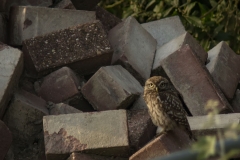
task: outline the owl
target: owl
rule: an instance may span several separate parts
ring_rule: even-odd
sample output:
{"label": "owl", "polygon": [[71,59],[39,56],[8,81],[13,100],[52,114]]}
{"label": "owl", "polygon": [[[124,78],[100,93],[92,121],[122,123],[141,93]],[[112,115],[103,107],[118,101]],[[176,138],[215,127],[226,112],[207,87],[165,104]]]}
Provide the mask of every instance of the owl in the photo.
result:
{"label": "owl", "polygon": [[176,91],[166,78],[159,76],[154,76],[150,78],[145,82],[144,91],[144,99],[147,105],[150,116],[154,125],[159,126],[163,129],[162,130],[158,135],[163,134],[177,127],[183,128],[188,133],[190,138],[193,139],[191,130],[188,121],[186,117],[186,113],[183,107],[181,100],[179,99],[177,91]]}

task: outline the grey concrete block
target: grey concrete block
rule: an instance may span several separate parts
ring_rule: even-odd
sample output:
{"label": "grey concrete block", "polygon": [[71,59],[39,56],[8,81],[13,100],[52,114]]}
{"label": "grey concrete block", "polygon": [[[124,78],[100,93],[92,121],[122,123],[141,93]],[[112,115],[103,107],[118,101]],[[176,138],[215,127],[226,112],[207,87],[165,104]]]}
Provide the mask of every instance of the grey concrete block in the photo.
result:
{"label": "grey concrete block", "polygon": [[110,65],[113,51],[106,34],[100,21],[93,21],[93,22],[75,26],[48,34],[29,39],[23,42],[23,50],[25,61],[25,65],[28,73],[32,75],[36,74],[41,75],[51,71],[59,68],[62,66],[67,66],[82,75],[85,74],[90,74],[98,70],[101,66]]}
{"label": "grey concrete block", "polygon": [[240,113],[240,91],[238,88],[235,93],[234,97],[231,102],[232,107],[235,113]]}
{"label": "grey concrete block", "polygon": [[93,108],[97,110],[104,110],[121,109],[129,107],[129,106],[141,93],[143,89],[139,82],[126,70],[121,66],[120,65],[117,65],[113,66],[109,66],[100,68],[88,81],[82,88],[82,93],[87,100],[88,100],[91,105],[92,103]]}
{"label": "grey concrete block", "polygon": [[166,58],[162,61],[162,65],[163,69],[171,81],[174,86],[182,96],[184,101],[190,112],[193,116],[204,115],[208,113],[204,108],[209,100],[213,100],[218,101],[218,105],[216,106],[220,111],[221,113],[232,112],[232,108],[219,88],[214,82],[210,74],[206,68],[204,64],[202,64],[200,60],[189,45],[184,45],[178,50]]}
{"label": "grey concrete block", "polygon": [[128,151],[129,144],[128,141],[127,115],[125,110],[113,110],[111,111],[107,111],[87,113],[80,113],[57,115],[45,116],[43,119],[44,132],[45,150],[46,155],[48,160],[64,160],[73,152],[81,152],[81,151],[94,154],[110,156],[125,156]]}
{"label": "grey concrete block", "polygon": [[158,20],[145,23],[141,24],[157,41],[157,44],[158,48],[175,38],[185,33],[186,32],[184,27],[179,17],[180,16],[172,16],[174,17],[170,17]]}
{"label": "grey concrete block", "polygon": [[178,37],[174,39],[157,49],[153,65],[152,72],[153,75],[157,75],[159,71],[160,69],[161,71],[162,62],[163,60],[178,50],[183,46],[186,44],[188,44],[194,52],[200,59],[203,64],[205,64],[206,61],[208,56],[207,52],[205,51],[204,50],[197,41],[197,40],[192,37],[189,33],[185,32],[185,33]]}
{"label": "grey concrete block", "polygon": [[17,46],[21,45],[24,40],[43,35],[66,28],[77,25],[91,22],[96,20],[95,12],[89,11],[66,10],[54,8],[37,7],[31,6],[15,6],[11,8],[9,21],[10,25],[10,33],[9,37],[10,39],[9,44]]}
{"label": "grey concrete block", "polygon": [[112,59],[112,64],[121,64],[125,68],[144,86],[145,81],[150,77],[151,71],[157,43],[155,39],[137,22],[135,18],[129,17],[110,30],[108,37],[111,44],[113,46],[114,52]]}
{"label": "grey concrete block", "polygon": [[61,103],[55,104],[50,102],[47,105],[48,110],[49,108],[49,115],[53,115],[66,114],[76,113],[80,113],[83,112],[73,107],[63,103]]}
{"label": "grey concrete block", "polygon": [[240,55],[237,55],[226,43],[222,41],[217,45],[215,47],[208,51],[208,60],[210,61],[206,66],[213,78],[216,83],[218,84],[222,91],[228,99],[232,99],[236,90],[238,83],[240,79],[240,64],[239,66],[240,59]]}
{"label": "grey concrete block", "polygon": [[7,15],[4,13],[0,13],[0,42],[6,43],[7,41]]}
{"label": "grey concrete block", "polygon": [[143,97],[143,94],[141,94],[138,99],[134,102],[130,109],[133,110],[144,109],[148,109],[148,108]]}
{"label": "grey concrete block", "polygon": [[72,3],[71,0],[64,0],[60,1],[57,5],[56,3],[56,7],[55,5],[54,8],[70,9],[76,9]]}
{"label": "grey concrete block", "polygon": [[22,73],[23,67],[23,56],[21,51],[19,50],[6,45],[0,42],[0,62],[1,60],[0,67],[0,118],[1,120],[5,111],[9,101],[13,93],[14,89],[14,87],[16,87],[18,83],[18,81]]}

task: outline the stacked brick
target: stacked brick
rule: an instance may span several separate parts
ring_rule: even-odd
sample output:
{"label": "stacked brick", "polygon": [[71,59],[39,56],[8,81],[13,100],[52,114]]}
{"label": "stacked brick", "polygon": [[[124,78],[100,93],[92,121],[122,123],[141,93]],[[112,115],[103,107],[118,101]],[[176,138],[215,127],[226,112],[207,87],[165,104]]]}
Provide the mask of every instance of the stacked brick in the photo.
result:
{"label": "stacked brick", "polygon": [[[182,97],[184,103],[192,117],[187,117],[194,136],[216,134],[216,130],[222,129],[233,122],[238,122],[239,113],[239,91],[237,87],[240,77],[239,55],[235,54],[225,42],[221,42],[207,53],[199,44],[184,28],[178,16],[171,17],[143,24],[139,24],[135,18],[131,17],[121,20],[95,4],[100,0],[85,1],[69,0],[55,1],[55,5],[49,0],[41,0],[35,3],[25,0],[16,1],[11,0],[0,4],[1,13],[0,18],[0,90],[0,159],[12,160],[17,159],[68,160],[88,159],[149,160],[159,156],[163,156],[190,146],[192,141],[184,131],[178,128],[158,137],[155,137],[157,128],[153,125],[143,98],[143,84],[151,76],[155,75],[166,76],[171,82]],[[210,127],[202,128],[201,124],[206,123],[208,112],[203,108],[211,100],[218,101],[217,109],[222,113],[218,118],[226,120],[221,125]],[[5,15],[9,15],[9,34],[7,31]],[[17,6],[9,7],[17,3]],[[19,6],[24,4],[29,6]]]}

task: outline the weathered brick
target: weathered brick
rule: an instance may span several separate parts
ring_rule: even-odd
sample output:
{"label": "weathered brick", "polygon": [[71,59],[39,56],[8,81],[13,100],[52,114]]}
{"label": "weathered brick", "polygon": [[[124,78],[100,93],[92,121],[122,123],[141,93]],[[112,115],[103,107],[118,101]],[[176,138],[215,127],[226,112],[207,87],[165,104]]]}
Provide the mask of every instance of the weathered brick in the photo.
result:
{"label": "weathered brick", "polygon": [[[223,130],[223,129],[232,125],[233,123],[238,124],[239,124],[239,120],[240,114],[238,113],[232,113],[230,114],[222,114],[216,115],[211,119],[209,119],[209,116],[198,116],[188,117],[188,120],[192,131],[195,136],[216,135],[218,130]],[[218,122],[217,124],[212,122]],[[213,125],[208,125],[211,124]]]}
{"label": "weathered brick", "polygon": [[1,120],[6,109],[6,107],[12,95],[14,88],[18,83],[19,78],[22,73],[23,67],[23,58],[21,50],[15,49],[0,42],[0,62],[1,60],[0,67],[0,118]]}
{"label": "weathered brick", "polygon": [[125,110],[113,110],[111,111],[107,111],[87,113],[79,113],[58,115],[44,116],[43,121],[44,130],[45,152],[48,160],[64,160],[73,152],[78,152],[83,151],[89,153],[110,156],[126,156],[128,149],[129,145],[128,141],[127,124],[127,116]]}
{"label": "weathered brick", "polygon": [[68,159],[66,160],[128,160],[128,158],[114,157],[109,157],[96,155],[92,154],[76,153],[72,153]]}
{"label": "weathered brick", "polygon": [[71,0],[63,0],[61,1],[57,4],[56,5],[54,8],[70,9],[76,9],[72,3]]}
{"label": "weathered brick", "polygon": [[99,0],[89,0],[91,1],[87,0],[80,0],[82,1],[76,0],[71,0],[73,4],[77,10],[94,10],[95,6],[101,1]]}
{"label": "weathered brick", "polygon": [[154,126],[150,117],[147,109],[138,109],[134,110],[128,111],[128,130],[129,140],[131,152],[132,153],[136,152],[138,150],[151,140],[155,135],[156,133],[156,126]]}
{"label": "weathered brick", "polygon": [[114,15],[110,13],[101,7],[100,6],[96,6],[96,18],[101,21],[104,27],[107,32],[109,31],[118,24],[122,22],[123,21]]}
{"label": "weathered brick", "polygon": [[104,110],[121,109],[129,107],[129,106],[141,93],[143,89],[139,82],[126,70],[121,66],[119,65],[115,65],[117,66],[111,66],[101,67],[88,81],[82,88],[82,93],[84,96],[89,102],[93,107],[96,110]]}
{"label": "weathered brick", "polygon": [[4,122],[0,120],[0,145],[1,143],[0,148],[0,159],[3,160],[7,153],[11,145],[12,141],[12,134],[8,127],[4,124]]}
{"label": "weathered brick", "polygon": [[112,64],[120,64],[125,68],[143,85],[145,82],[145,80],[149,78],[151,73],[151,70],[155,53],[157,43],[155,39],[137,22],[135,18],[131,17],[128,17],[128,18],[110,30],[109,33],[108,37],[110,42],[114,49],[114,52],[112,60]]}
{"label": "weathered brick", "polygon": [[55,103],[49,103],[48,102],[47,107],[49,110],[49,115],[53,115],[66,114],[76,113],[80,113],[83,112],[73,107],[63,103],[53,104]]}
{"label": "weathered brick", "polygon": [[129,159],[130,160],[151,160],[159,156],[164,156],[176,151],[181,150],[190,146],[191,142],[188,135],[182,130],[178,128],[176,128],[176,129],[156,138],[138,151],[132,155]]}
{"label": "weathered brick", "polygon": [[186,32],[184,27],[179,17],[180,16],[172,16],[174,17],[170,17],[154,21],[141,24],[157,41],[157,44],[158,48],[162,46],[162,45],[179,36],[185,33]]}
{"label": "weathered brick", "polygon": [[155,57],[153,64],[152,73],[152,75],[158,75],[161,69],[162,63],[163,60],[170,55],[174,53],[178,50],[183,46],[187,44],[191,47],[194,52],[200,59],[203,64],[205,64],[206,61],[208,56],[207,52],[205,51],[204,50],[197,41],[197,40],[192,37],[188,32],[185,32],[185,33],[178,37],[165,44],[161,47],[157,49]]}
{"label": "weathered brick", "polygon": [[37,7],[29,6],[15,6],[11,8],[9,21],[10,25],[10,33],[9,37],[10,39],[9,43],[12,45],[18,45],[16,46],[22,45],[22,42],[27,39],[43,35],[69,27],[77,25],[91,22],[96,20],[95,12],[88,11],[66,10],[54,8]]}
{"label": "weathered brick", "polygon": [[222,91],[228,99],[232,99],[236,90],[238,83],[240,79],[240,64],[239,66],[240,59],[240,55],[237,55],[226,43],[222,41],[217,45],[215,47],[208,51],[208,60],[210,61],[206,66],[212,76],[214,80],[219,86]]}
{"label": "weathered brick", "polygon": [[182,96],[185,103],[192,115],[196,116],[199,115],[204,115],[208,113],[203,109],[209,100],[215,100],[219,102],[217,107],[222,113],[227,112],[231,112],[232,109],[225,97],[221,91],[216,85],[213,81],[211,76],[204,64],[201,63],[199,59],[189,45],[184,45],[178,50],[166,58],[162,62],[162,67],[165,72],[175,87],[179,92]]}
{"label": "weathered brick", "polygon": [[142,93],[136,101],[135,101],[130,109],[132,110],[143,109],[148,109],[144,99],[143,100],[143,95]]}
{"label": "weathered brick", "polygon": [[39,88],[37,89],[36,87],[36,91],[40,97],[41,97],[47,101],[50,101],[55,103],[59,103],[78,94],[79,94],[79,89],[81,89],[80,83],[74,72],[69,68],[67,67],[62,67],[62,68],[58,70],[53,72],[45,77],[41,80],[34,83],[39,83]]}
{"label": "weathered brick", "polygon": [[[88,74],[92,73],[96,71],[102,66],[109,65],[111,62],[112,54],[113,52],[102,25],[99,21],[95,21],[91,23],[87,23],[83,25],[79,25],[55,32],[26,40],[23,44],[23,51],[25,58],[26,69],[31,73],[42,72],[46,72],[52,69],[66,65],[78,72],[80,74]],[[88,64],[91,63],[91,65]]]}
{"label": "weathered brick", "polygon": [[4,13],[0,13],[0,41],[4,43],[8,42],[7,41],[7,15]]}
{"label": "weathered brick", "polygon": [[233,100],[231,101],[231,105],[235,113],[240,113],[240,90],[238,89],[237,89],[234,96]]}

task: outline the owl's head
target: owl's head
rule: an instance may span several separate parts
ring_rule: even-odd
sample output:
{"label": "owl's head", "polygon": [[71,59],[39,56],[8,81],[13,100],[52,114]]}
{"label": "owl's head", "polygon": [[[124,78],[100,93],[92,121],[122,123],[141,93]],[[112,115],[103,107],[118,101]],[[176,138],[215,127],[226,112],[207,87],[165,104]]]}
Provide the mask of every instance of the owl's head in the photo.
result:
{"label": "owl's head", "polygon": [[150,78],[145,82],[145,84],[144,89],[147,90],[156,91],[158,92],[170,90],[171,88],[169,81],[165,78],[160,76],[154,76]]}

